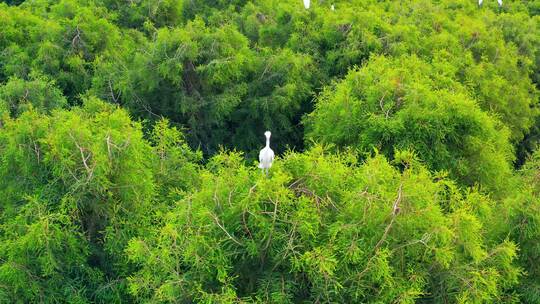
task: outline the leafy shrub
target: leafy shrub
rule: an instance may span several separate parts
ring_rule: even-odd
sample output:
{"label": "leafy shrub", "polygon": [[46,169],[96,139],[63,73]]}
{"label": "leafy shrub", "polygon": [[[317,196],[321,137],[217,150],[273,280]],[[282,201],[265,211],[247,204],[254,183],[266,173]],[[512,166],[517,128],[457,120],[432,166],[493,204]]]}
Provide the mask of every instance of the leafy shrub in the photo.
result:
{"label": "leafy shrub", "polygon": [[440,74],[438,69],[413,56],[393,59],[378,57],[371,60],[366,66],[350,72],[345,79],[321,94],[317,100],[316,109],[307,118],[308,131],[307,139],[334,144],[338,147],[354,146],[365,152],[376,149],[392,158],[396,149],[410,149],[416,151],[433,171],[447,170],[454,177],[466,184],[472,185],[477,182],[492,190],[496,190],[510,173],[509,164],[512,158],[512,149],[508,139],[508,132],[498,120],[481,110],[465,89],[452,79]]}

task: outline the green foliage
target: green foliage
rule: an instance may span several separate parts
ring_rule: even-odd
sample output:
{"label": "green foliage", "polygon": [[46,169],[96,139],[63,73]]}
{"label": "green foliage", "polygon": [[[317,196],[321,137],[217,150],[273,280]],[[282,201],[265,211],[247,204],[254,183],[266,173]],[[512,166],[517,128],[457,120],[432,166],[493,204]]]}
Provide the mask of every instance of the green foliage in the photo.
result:
{"label": "green foliage", "polygon": [[180,194],[191,189],[200,183],[198,173],[198,164],[202,158],[200,151],[193,152],[185,142],[183,134],[179,132],[176,128],[169,126],[169,120],[163,119],[155,124],[152,134],[151,141],[153,145],[153,151],[156,156],[155,173],[156,190],[160,191],[164,198],[170,195]]}
{"label": "green foliage", "polygon": [[[134,296],[149,302],[273,302],[364,302],[369,301],[414,303],[423,299],[438,302],[490,302],[501,297],[504,291],[516,283],[521,271],[513,264],[517,251],[514,243],[489,240],[483,230],[484,221],[469,207],[469,197],[458,194],[442,195],[450,181],[434,177],[413,158],[403,172],[396,171],[381,155],[359,164],[351,154],[329,155],[319,146],[304,154],[290,153],[278,161],[270,179],[243,164],[239,154],[220,154],[214,157],[201,174],[203,187],[182,199],[164,217],[164,221],[147,236],[133,239],[126,248],[131,261],[142,268],[128,279],[130,291]],[[440,207],[445,198],[453,201],[453,210],[446,212]]]}
{"label": "green foliage", "polygon": [[121,26],[126,27],[143,28],[146,24],[146,22],[151,22],[152,26],[158,27],[175,26],[181,24],[183,19],[184,1],[182,0],[172,0],[156,1],[152,0],[134,1],[108,0],[100,0],[99,3],[101,3],[111,11],[118,15],[116,20]]}
{"label": "green foliage", "polygon": [[19,7],[10,7],[0,4],[0,27],[2,31],[0,38],[0,49],[4,50],[0,54],[0,81],[14,75],[25,80],[33,70],[53,78],[67,97],[73,101],[90,86],[93,68],[92,63],[98,54],[111,51],[121,43],[121,37],[119,29],[106,19],[108,13],[103,9],[92,5],[82,6],[75,1],[65,0],[53,4],[43,1],[26,3]]}
{"label": "green foliage", "polygon": [[0,251],[2,286],[2,292],[10,301],[51,302],[72,297],[82,300],[120,301],[124,283],[120,276],[129,269],[122,265],[122,253],[129,239],[143,232],[150,224],[149,213],[159,209],[153,202],[157,186],[164,195],[191,188],[197,180],[195,163],[200,157],[190,151],[176,130],[168,127],[166,121],[160,122],[154,130],[155,147],[144,140],[140,125],[131,121],[126,112],[94,99],[87,99],[84,108],[75,108],[70,111],[54,111],[51,116],[45,116],[32,110],[24,113],[17,119],[5,118],[1,141],[2,150],[1,183],[3,219],[2,234],[6,237]]}
{"label": "green foliage", "polygon": [[[0,303],[540,303],[540,179],[540,116],[538,105],[540,77],[540,7],[537,1],[484,1],[482,7],[472,0],[365,1],[311,1],[311,9],[305,9],[300,0],[213,1],[201,0],[36,0],[0,2],[0,271]],[[271,145],[277,156],[268,177],[257,170],[255,160],[267,129],[273,133]]]}
{"label": "green foliage", "polygon": [[89,248],[84,236],[69,217],[64,214],[49,211],[49,204],[39,200],[35,197],[27,197],[25,206],[20,208],[17,215],[7,219],[2,226],[3,241],[0,247],[0,279],[2,286],[0,293],[1,302],[20,303],[36,302],[45,303],[63,301],[73,303],[87,303],[86,296],[87,288],[95,287],[102,274],[86,264],[86,260],[89,255]]}
{"label": "green foliage", "polygon": [[227,25],[220,28],[208,28],[201,19],[197,19],[183,28],[171,29],[163,28],[156,31],[154,40],[144,44],[142,51],[129,55],[124,64],[103,63],[98,72],[100,76],[94,80],[96,93],[103,98],[116,102],[115,92],[119,92],[120,102],[139,115],[149,118],[164,116],[187,127],[186,135],[192,146],[200,146],[206,154],[218,151],[219,145],[241,149],[258,146],[261,134],[268,128],[280,134],[277,143],[283,146],[287,143],[299,145],[303,134],[295,127],[312,88],[310,83],[312,64],[310,58],[286,49],[261,49],[256,51],[249,48],[249,41],[232,26]]}
{"label": "green foliage", "polygon": [[[540,272],[540,266],[537,262],[540,258],[540,170],[540,150],[537,150],[524,165],[518,177],[513,183],[515,183],[516,193],[508,197],[501,205],[500,209],[505,211],[500,214],[503,221],[508,222],[511,228],[509,232],[510,237],[519,245],[520,251],[520,263],[522,268],[526,270],[526,274],[519,287],[523,303],[536,303],[540,301],[540,283],[538,279]],[[507,229],[500,232],[505,234]]]}
{"label": "green foliage", "polygon": [[321,94],[315,110],[308,118],[308,138],[341,146],[354,146],[366,152],[376,149],[389,156],[393,155],[395,149],[411,149],[416,151],[433,171],[447,170],[456,178],[469,185],[479,183],[495,191],[509,174],[509,161],[511,157],[511,147],[508,141],[508,133],[499,121],[482,111],[462,86],[440,73],[437,66],[432,66],[413,56],[394,59],[379,57],[373,59],[361,69],[351,71],[344,80]]}
{"label": "green foliage", "polygon": [[61,108],[67,105],[67,102],[61,91],[56,87],[54,81],[49,80],[47,77],[38,75],[31,75],[31,80],[27,81],[17,78],[10,78],[5,85],[0,86],[0,107],[6,112],[11,115],[18,115],[31,107],[42,112],[49,112],[57,108]]}
{"label": "green foliage", "polygon": [[[96,284],[105,276],[98,264],[109,262],[110,258],[98,257],[106,252],[114,253],[116,244],[123,243],[119,231],[130,232],[120,217],[140,214],[147,206],[152,192],[150,171],[147,167],[147,157],[150,147],[142,141],[142,134],[137,126],[133,125],[125,112],[89,99],[85,108],[71,111],[55,111],[51,117],[41,115],[33,111],[23,113],[18,119],[5,121],[2,137],[2,194],[5,199],[3,217],[7,222],[3,230],[14,238],[12,245],[8,243],[2,253],[5,276],[15,275],[19,278],[4,286],[4,291],[26,290],[26,286],[36,286],[28,290],[26,295],[14,293],[9,296],[12,300],[53,302],[72,293],[82,301],[93,293],[86,289],[91,286],[98,290]],[[9,263],[13,263],[26,272],[26,276],[10,273]],[[79,278],[88,276],[85,272],[94,273],[92,285],[86,286]],[[63,284],[62,272],[66,278],[73,277],[72,287]],[[42,265],[34,265],[34,258],[43,259]],[[31,250],[27,254],[21,242],[27,243]],[[41,279],[34,283],[36,277]]]}

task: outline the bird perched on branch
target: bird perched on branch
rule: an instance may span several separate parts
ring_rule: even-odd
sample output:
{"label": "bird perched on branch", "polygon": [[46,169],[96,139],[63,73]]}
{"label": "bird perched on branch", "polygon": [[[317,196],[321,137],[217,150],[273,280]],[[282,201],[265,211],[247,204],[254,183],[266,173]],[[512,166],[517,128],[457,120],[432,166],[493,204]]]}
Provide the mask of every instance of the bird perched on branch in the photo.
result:
{"label": "bird perched on branch", "polygon": [[266,144],[265,148],[262,149],[259,154],[259,162],[260,160],[259,168],[261,168],[268,176],[269,169],[272,165],[272,163],[274,159],[274,152],[270,147],[270,142],[271,132],[269,131],[264,132],[266,139]]}

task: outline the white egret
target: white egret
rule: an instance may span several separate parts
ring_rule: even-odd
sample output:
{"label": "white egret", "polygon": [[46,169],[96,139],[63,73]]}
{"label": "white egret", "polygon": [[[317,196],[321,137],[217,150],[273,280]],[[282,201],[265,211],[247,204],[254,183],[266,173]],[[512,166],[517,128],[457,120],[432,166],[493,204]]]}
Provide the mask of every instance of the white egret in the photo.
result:
{"label": "white egret", "polygon": [[303,0],[304,6],[307,10],[308,9],[310,8],[310,0]]}
{"label": "white egret", "polygon": [[[503,1],[501,0],[497,0],[499,7],[502,7],[503,3]],[[483,2],[483,0],[479,0],[478,3],[479,6],[481,6]]]}
{"label": "white egret", "polygon": [[269,131],[264,132],[266,139],[266,144],[265,148],[262,149],[259,154],[259,162],[260,160],[259,168],[261,168],[268,176],[269,169],[272,165],[272,163],[274,159],[274,153],[272,149],[270,147],[270,142],[271,132]]}
{"label": "white egret", "polygon": [[335,11],[335,7],[333,3],[331,6],[331,10],[334,11]]}

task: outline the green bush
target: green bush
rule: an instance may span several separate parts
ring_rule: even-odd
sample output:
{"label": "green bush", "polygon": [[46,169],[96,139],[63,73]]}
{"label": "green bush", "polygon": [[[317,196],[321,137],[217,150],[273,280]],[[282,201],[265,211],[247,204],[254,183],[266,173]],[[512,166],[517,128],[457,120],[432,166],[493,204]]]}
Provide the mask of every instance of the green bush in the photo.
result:
{"label": "green bush", "polygon": [[[521,273],[515,263],[517,248],[513,242],[488,239],[484,228],[494,223],[484,222],[480,213],[475,211],[477,192],[461,195],[454,184],[445,178],[431,175],[410,153],[398,152],[404,169],[401,173],[379,155],[360,164],[351,154],[327,154],[323,148],[317,146],[304,154],[290,153],[278,160],[269,179],[253,168],[244,166],[240,154],[219,154],[212,159],[201,173],[203,186],[174,205],[149,235],[132,239],[126,249],[131,261],[141,269],[129,277],[129,289],[133,296],[147,302],[215,302],[224,303],[243,302],[280,303],[313,302],[377,302],[384,303],[398,299],[405,304],[419,301],[477,303],[512,297],[504,292],[515,285]],[[490,204],[485,203],[482,212],[492,212]]]}
{"label": "green bush", "polygon": [[351,71],[344,80],[323,92],[317,100],[316,108],[307,118],[306,122],[308,126],[307,139],[316,141],[334,144],[338,147],[354,146],[364,152],[369,152],[375,149],[392,158],[395,150],[410,149],[418,153],[430,169],[438,171],[449,171],[451,175],[467,185],[479,183],[491,190],[497,190],[510,173],[510,162],[512,158],[512,148],[508,141],[509,133],[498,120],[481,110],[477,104],[460,84],[443,74],[435,67],[414,56],[394,58],[376,57],[360,69]]}
{"label": "green bush", "polygon": [[2,244],[0,248],[0,277],[2,302],[59,302],[122,301],[125,275],[129,270],[122,254],[129,239],[144,232],[152,223],[152,214],[163,207],[155,203],[161,195],[165,197],[191,187],[197,183],[197,162],[201,157],[190,151],[176,130],[168,127],[166,120],[156,124],[152,146],[144,139],[140,124],[131,121],[126,112],[94,99],[88,99],[83,108],[74,108],[70,111],[58,110],[47,116],[32,110],[23,113],[16,119],[6,118],[3,124],[0,141],[2,147],[0,173],[0,192],[3,198],[1,221]]}
{"label": "green bush", "polygon": [[[20,0],[0,2],[0,303],[540,303],[539,139],[540,22],[538,1],[505,1],[501,8],[495,1],[449,0],[381,1],[377,0],[313,1],[307,10],[300,0],[132,0]],[[268,176],[257,170],[256,158],[266,130],[272,131],[272,146],[277,156]]]}

